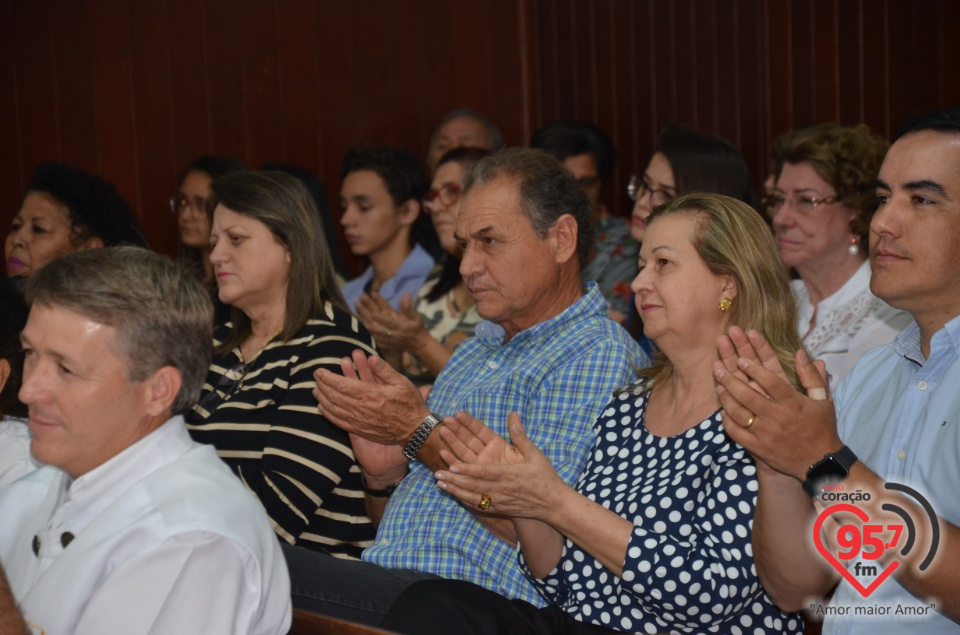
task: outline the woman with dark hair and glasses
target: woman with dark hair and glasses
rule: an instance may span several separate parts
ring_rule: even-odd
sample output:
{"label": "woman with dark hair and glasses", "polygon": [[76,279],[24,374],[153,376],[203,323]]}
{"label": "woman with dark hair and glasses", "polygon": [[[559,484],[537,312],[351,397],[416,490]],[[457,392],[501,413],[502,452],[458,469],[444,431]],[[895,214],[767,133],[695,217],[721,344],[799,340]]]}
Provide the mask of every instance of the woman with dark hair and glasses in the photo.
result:
{"label": "woman with dark hair and glasses", "polygon": [[771,220],[781,259],[800,276],[791,283],[798,303],[798,330],[810,355],[824,360],[832,388],[854,366],[862,354],[871,348],[890,342],[911,320],[908,313],[894,309],[872,294],[869,288],[871,272],[867,256],[869,225],[877,204],[875,192],[876,179],[889,144],[863,125],[852,128],[829,124],[820,124],[786,134],[775,141],[774,154],[776,181],[774,192],[764,202]]}
{"label": "woman with dark hair and glasses", "polygon": [[170,211],[177,216],[179,244],[178,261],[198,276],[210,291],[215,307],[214,323],[218,325],[226,322],[229,317],[229,306],[219,301],[213,267],[209,260],[210,250],[210,224],[205,206],[211,194],[211,184],[213,180],[229,172],[248,170],[247,164],[240,160],[226,155],[204,155],[191,162],[180,175],[178,190],[170,199]]}
{"label": "woman with dark hair and glasses", "polygon": [[415,301],[406,296],[401,300],[399,311],[394,310],[384,298],[375,293],[362,295],[357,304],[357,313],[375,338],[383,358],[417,383],[431,383],[449,359],[457,345],[474,334],[475,326],[480,320],[472,297],[459,272],[461,249],[454,235],[461,201],[461,185],[464,172],[473,163],[490,154],[488,150],[460,146],[441,156],[429,190],[422,199],[423,206],[429,213],[445,256],[427,278]]}
{"label": "woman with dark hair and glasses", "polygon": [[[752,190],[748,168],[738,148],[720,137],[697,131],[678,123],[673,123],[664,128],[657,141],[647,167],[641,176],[632,175],[628,187],[628,196],[635,202],[631,222],[631,235],[639,243],[643,243],[647,220],[654,209],[684,194],[695,192],[721,194],[742,201],[755,208],[755,197]],[[635,306],[632,302],[628,330],[649,353],[650,344],[643,334],[643,323]]]}
{"label": "woman with dark hair and glasses", "polygon": [[362,483],[348,435],[317,412],[312,373],[321,367],[340,373],[340,360],[356,349],[374,353],[371,335],[348,310],[338,285],[313,197],[298,179],[280,172],[233,172],[214,180],[208,210],[212,210],[210,242],[212,262],[221,300],[232,307],[230,322],[214,330],[214,357],[197,405],[187,421],[194,440],[214,445],[221,457],[262,502],[284,547],[303,547],[340,557],[357,558],[375,535],[365,510]]}

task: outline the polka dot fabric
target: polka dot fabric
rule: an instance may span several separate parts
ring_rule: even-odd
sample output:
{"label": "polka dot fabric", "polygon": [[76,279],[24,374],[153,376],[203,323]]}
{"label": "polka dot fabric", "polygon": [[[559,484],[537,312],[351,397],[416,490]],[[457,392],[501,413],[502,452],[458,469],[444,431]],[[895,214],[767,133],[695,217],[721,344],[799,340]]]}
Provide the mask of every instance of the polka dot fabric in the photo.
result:
{"label": "polka dot fabric", "polygon": [[749,454],[724,433],[718,412],[680,435],[667,438],[654,436],[645,429],[644,420],[649,390],[644,379],[614,397],[594,425],[597,439],[576,490],[635,524],[620,579],[586,552],[567,540],[559,566],[544,579],[529,577],[546,599],[561,606],[576,619],[630,633],[719,633],[739,635],[802,633],[802,620],[777,609],[761,590],[752,555],[751,532],[757,493],[756,466]]}

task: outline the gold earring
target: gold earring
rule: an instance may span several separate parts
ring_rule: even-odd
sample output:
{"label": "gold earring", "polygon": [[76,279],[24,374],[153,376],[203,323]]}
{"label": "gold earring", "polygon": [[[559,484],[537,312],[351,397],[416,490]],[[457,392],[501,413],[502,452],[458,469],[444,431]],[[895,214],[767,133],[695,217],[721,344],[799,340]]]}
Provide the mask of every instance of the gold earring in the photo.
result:
{"label": "gold earring", "polygon": [[732,304],[732,300],[728,297],[724,296],[720,302],[719,307],[721,311],[726,312],[730,308]]}

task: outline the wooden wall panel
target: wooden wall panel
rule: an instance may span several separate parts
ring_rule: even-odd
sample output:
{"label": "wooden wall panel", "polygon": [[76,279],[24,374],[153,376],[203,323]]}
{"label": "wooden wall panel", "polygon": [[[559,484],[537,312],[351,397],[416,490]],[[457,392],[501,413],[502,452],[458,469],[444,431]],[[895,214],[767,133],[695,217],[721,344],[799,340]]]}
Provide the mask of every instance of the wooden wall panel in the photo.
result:
{"label": "wooden wall panel", "polygon": [[957,27],[960,23],[960,3],[954,2],[945,2],[940,5],[942,12],[940,19],[944,26],[939,33],[940,40],[938,53],[941,65],[941,75],[936,83],[939,89],[937,104],[960,104],[960,81],[956,81],[960,76],[960,57],[957,53],[958,46],[954,43],[957,37]]}
{"label": "wooden wall panel", "polygon": [[[722,90],[729,90],[734,93],[736,115],[729,117],[736,122],[737,137],[729,139],[738,144],[745,156],[762,158],[770,135],[769,96],[767,79],[769,71],[769,56],[765,54],[765,32],[763,28],[764,15],[760,8],[761,0],[734,0],[731,12],[731,23],[720,22],[720,34],[729,34],[732,41],[721,40],[720,46],[730,46],[736,48],[735,69],[729,72],[736,78],[733,86],[728,86],[728,75],[723,73],[721,81]],[[765,160],[761,159],[755,168],[763,179],[768,169]]]}
{"label": "wooden wall panel", "polygon": [[166,208],[180,170],[199,155],[214,152],[234,155],[257,167],[268,160],[295,163],[319,173],[336,207],[340,158],[356,144],[391,143],[422,154],[436,120],[454,107],[473,107],[498,122],[509,144],[525,144],[535,129],[557,119],[581,118],[594,121],[611,135],[619,150],[619,166],[604,194],[615,212],[626,213],[630,205],[623,193],[629,175],[644,168],[657,133],[670,121],[680,121],[725,137],[741,146],[758,186],[767,173],[771,138],[795,126],[828,119],[849,125],[863,122],[887,136],[911,110],[960,103],[960,44],[951,29],[960,21],[960,3],[944,0],[495,0],[479,3],[451,3],[440,0],[370,0],[360,3],[321,0],[61,0],[0,1],[0,225],[7,226],[35,164],[53,158],[100,173],[112,180],[140,213],[149,241],[162,252],[176,251],[176,228]]}
{"label": "wooden wall panel", "polygon": [[19,205],[19,195],[25,178],[21,166],[21,157],[23,150],[20,137],[17,72],[14,55],[14,34],[13,7],[11,3],[0,4],[0,88],[0,133],[0,170],[0,224],[0,236],[6,236],[8,216],[13,216],[8,207]]}
{"label": "wooden wall panel", "polygon": [[134,3],[129,6],[130,31],[137,34],[130,42],[131,80],[137,143],[137,158],[140,174],[144,175],[139,180],[139,199],[135,205],[141,212],[141,222],[152,248],[167,253],[176,253],[176,236],[171,230],[176,224],[175,218],[169,211],[168,200],[177,187],[176,176],[183,167],[176,159],[176,131],[173,125],[174,99],[182,99],[174,89],[171,74],[171,56],[169,52],[171,37],[169,16],[166,5],[159,3]]}
{"label": "wooden wall panel", "polygon": [[74,29],[73,25],[86,23],[87,14],[83,3],[72,3],[50,13],[51,32],[57,34],[51,40],[53,58],[51,67],[56,74],[55,105],[58,121],[57,153],[65,162],[95,171],[99,163],[99,149],[97,135],[97,116],[94,96],[89,89],[96,66],[93,62],[89,32],[84,29]]}
{"label": "wooden wall panel", "polygon": [[[48,2],[41,0],[30,4],[8,0],[8,7],[13,19],[13,61],[16,73],[14,94],[17,100],[19,142],[18,146],[24,178],[24,185],[35,165],[45,160],[58,159],[63,155],[59,140],[59,121],[57,109],[57,95],[58,87],[53,51],[53,35],[50,23]],[[88,158],[87,164],[95,164],[95,153]],[[11,208],[14,204],[9,198],[3,208]],[[18,201],[22,192],[17,192],[12,200]],[[3,147],[13,147],[4,142]]]}
{"label": "wooden wall panel", "polygon": [[863,10],[862,4],[859,16],[862,30],[862,48],[859,53],[864,69],[859,100],[863,111],[858,121],[867,124],[871,129],[884,136],[890,136],[892,97],[890,93],[888,30],[889,19],[888,12],[882,7],[874,7],[871,3],[869,10]]}
{"label": "wooden wall panel", "polygon": [[[92,76],[91,85],[95,114],[93,124],[96,137],[97,163],[96,170],[107,180],[114,183],[136,209],[143,209],[140,199],[140,181],[137,126],[135,121],[131,59],[129,54],[133,35],[129,30],[128,7],[126,0],[98,0],[87,5],[87,22],[90,26]],[[62,109],[65,113],[70,105],[63,104]],[[153,178],[143,174],[143,178]],[[78,121],[76,125],[85,125]]]}
{"label": "wooden wall panel", "polygon": [[[169,90],[170,125],[172,129],[173,169],[164,175],[171,194],[178,185],[175,180],[180,171],[196,157],[213,151],[212,138],[213,119],[210,115],[210,85],[206,79],[213,71],[208,62],[207,55],[208,42],[206,36],[208,29],[206,13],[203,0],[196,3],[190,11],[183,11],[182,0],[167,0],[165,14],[168,25],[169,40],[161,51],[153,51],[154,56],[166,59],[170,73]],[[228,153],[227,148],[217,148],[218,153]]]}
{"label": "wooden wall panel", "polygon": [[853,0],[838,3],[837,8],[837,59],[842,60],[838,67],[838,82],[839,90],[837,96],[838,119],[845,121],[864,121],[865,113],[865,95],[862,89],[864,82],[864,59],[863,4],[862,0]]}
{"label": "wooden wall panel", "polygon": [[256,68],[250,68],[255,63],[250,57],[245,26],[257,27],[246,18],[253,3],[248,0],[204,0],[202,7],[205,49],[204,53],[205,77],[200,78],[207,86],[207,116],[210,120],[210,148],[212,152],[237,156],[247,160],[251,160],[249,132],[254,125],[257,129],[264,124],[252,118],[249,111],[253,105],[246,101],[245,84],[255,81]]}

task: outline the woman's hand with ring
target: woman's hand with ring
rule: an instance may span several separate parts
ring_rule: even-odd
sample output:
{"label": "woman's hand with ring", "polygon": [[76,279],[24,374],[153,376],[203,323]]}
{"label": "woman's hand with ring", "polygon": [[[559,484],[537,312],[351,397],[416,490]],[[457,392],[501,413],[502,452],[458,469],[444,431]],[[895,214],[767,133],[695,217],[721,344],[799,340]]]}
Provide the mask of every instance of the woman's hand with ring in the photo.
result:
{"label": "woman's hand with ring", "polygon": [[[546,519],[559,508],[555,501],[569,489],[545,456],[527,437],[517,414],[512,412],[509,417],[509,427],[514,444],[494,444],[505,462],[470,463],[457,460],[452,452],[441,451],[441,456],[452,463],[449,469],[436,472],[435,476],[439,487],[456,498],[469,508],[489,509],[496,500],[496,513],[509,517]],[[458,453],[479,460],[493,460],[493,456],[484,456],[485,445],[476,441],[458,442]],[[448,430],[441,430],[444,441],[457,437]],[[448,426],[449,417],[443,425]]]}

